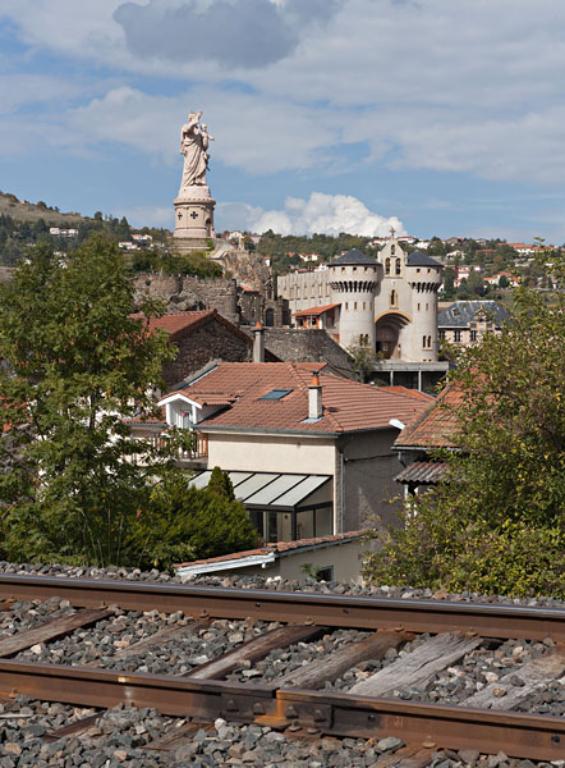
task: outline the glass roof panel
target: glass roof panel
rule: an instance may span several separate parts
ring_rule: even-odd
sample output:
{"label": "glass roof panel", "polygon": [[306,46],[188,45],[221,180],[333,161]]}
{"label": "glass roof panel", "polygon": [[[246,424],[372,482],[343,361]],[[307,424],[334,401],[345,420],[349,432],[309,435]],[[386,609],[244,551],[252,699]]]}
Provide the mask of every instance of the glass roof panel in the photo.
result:
{"label": "glass roof panel", "polygon": [[290,474],[283,474],[258,492],[246,499],[246,504],[262,504],[269,505],[275,501],[279,496],[283,495],[296,485],[307,477],[306,475]]}
{"label": "glass roof panel", "polygon": [[245,502],[249,496],[251,496],[256,493],[269,483],[279,477],[279,474],[261,473],[254,473],[246,480],[241,483],[234,489],[237,500],[238,499]]}
{"label": "glass roof panel", "polygon": [[312,493],[330,480],[330,476],[311,475],[306,477],[303,481],[280,497],[275,500],[274,506],[296,506],[305,499]]}
{"label": "glass roof panel", "polygon": [[207,486],[211,476],[212,472],[207,470],[198,475],[194,477],[190,480],[189,485],[197,489],[201,489]]}

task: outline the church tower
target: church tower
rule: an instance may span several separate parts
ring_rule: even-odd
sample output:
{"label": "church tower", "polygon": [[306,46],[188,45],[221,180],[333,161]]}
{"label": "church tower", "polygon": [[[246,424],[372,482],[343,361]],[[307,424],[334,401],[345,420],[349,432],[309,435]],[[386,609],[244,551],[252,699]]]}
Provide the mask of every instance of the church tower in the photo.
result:
{"label": "church tower", "polygon": [[379,288],[382,269],[374,257],[367,256],[357,249],[352,249],[336,259],[329,265],[329,276],[332,303],[340,304],[339,343],[345,349],[361,344],[366,345],[371,349],[375,349],[375,326],[374,322],[375,306],[375,296]]}

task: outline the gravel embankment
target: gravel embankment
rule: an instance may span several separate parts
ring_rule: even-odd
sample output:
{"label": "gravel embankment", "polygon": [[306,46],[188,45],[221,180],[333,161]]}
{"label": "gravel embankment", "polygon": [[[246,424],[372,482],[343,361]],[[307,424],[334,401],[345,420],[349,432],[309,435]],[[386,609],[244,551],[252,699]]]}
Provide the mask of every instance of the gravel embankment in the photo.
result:
{"label": "gravel embankment", "polygon": [[159,571],[155,569],[143,572],[137,569],[110,567],[104,569],[92,567],[79,567],[60,565],[47,565],[17,564],[0,561],[0,574],[44,575],[83,578],[125,579],[137,581],[152,581],[164,583],[186,583],[203,586],[231,587],[247,589],[266,589],[291,592],[310,592],[326,594],[342,594],[402,599],[427,599],[450,600],[458,602],[474,602],[488,604],[519,605],[535,607],[540,606],[565,608],[565,601],[560,601],[550,597],[521,599],[504,596],[486,596],[468,592],[453,594],[425,589],[417,589],[407,586],[374,586],[346,585],[333,582],[319,582],[311,581],[306,583],[293,580],[283,580],[278,577],[212,576],[202,576],[187,582],[180,577]]}
{"label": "gravel embankment", "polygon": [[[394,737],[378,739],[340,739],[313,734],[280,733],[257,725],[241,726],[218,719],[213,725],[203,726],[191,735],[179,741],[169,750],[151,750],[146,747],[166,735],[179,733],[186,721],[161,716],[153,710],[118,707],[104,713],[87,731],[48,742],[43,739],[47,733],[92,714],[94,710],[32,701],[21,696],[0,705],[0,768],[168,768],[232,766],[255,766],[262,768],[369,768],[383,755],[395,755],[403,746],[401,739]],[[565,761],[549,763],[510,759],[501,753],[495,756],[486,756],[470,750],[456,751],[442,750],[430,754],[432,768],[533,768],[563,768]]]}
{"label": "gravel embankment", "polygon": [[[88,732],[47,743],[43,734],[89,714],[94,711],[19,698],[0,703],[0,768],[66,766],[82,768],[213,766],[282,766],[311,768],[373,766],[380,755],[401,748],[401,741],[393,738],[377,740],[337,739],[288,731],[283,734],[257,726],[240,726],[217,721],[215,727],[202,728],[170,751],[147,750],[145,745],[183,724],[183,720],[162,717],[151,711],[119,708],[106,712]],[[114,616],[45,644],[38,644],[18,654],[15,659],[76,665],[89,664],[118,671],[181,675],[278,626],[276,622],[216,620],[198,627],[180,613],[140,612],[116,610]],[[430,680],[425,686],[393,691],[391,695],[407,700],[458,704],[490,684],[500,682],[501,687],[522,685],[521,671],[527,663],[552,651],[552,640],[540,641],[486,641]],[[301,584],[277,579],[229,577],[202,577],[190,583],[198,585],[364,595],[405,599],[420,598],[565,608],[565,603],[550,599],[516,600],[504,597],[486,598],[471,594],[449,595],[401,587],[363,587],[320,583]],[[230,673],[228,680],[254,684],[268,683],[370,634],[361,630],[335,629],[316,640],[274,650],[266,658]],[[0,615],[0,637],[6,637],[75,611],[66,600],[51,599],[44,602],[18,601]],[[178,578],[155,571],[144,573],[138,570],[24,566],[0,562],[0,573],[11,573],[171,582],[181,582]],[[565,760],[552,764],[507,759],[505,755],[486,757],[477,753],[442,751],[434,755],[430,765],[440,768],[475,766],[486,768],[549,766],[565,768]],[[323,687],[329,691],[347,692],[354,684],[403,657],[430,638],[422,634],[410,643],[388,651],[383,659],[363,662]],[[565,717],[565,685],[563,680],[541,687],[515,710]],[[154,637],[160,640],[147,647],[147,641]],[[137,652],[136,643],[146,643]]]}

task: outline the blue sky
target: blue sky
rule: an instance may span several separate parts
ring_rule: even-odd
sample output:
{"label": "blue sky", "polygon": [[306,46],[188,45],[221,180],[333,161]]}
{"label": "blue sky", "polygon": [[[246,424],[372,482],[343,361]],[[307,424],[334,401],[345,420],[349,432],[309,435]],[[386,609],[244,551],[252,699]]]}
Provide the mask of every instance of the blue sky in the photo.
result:
{"label": "blue sky", "polygon": [[203,109],[212,134],[210,185],[218,202],[217,228],[275,228],[282,232],[345,231],[367,234],[386,232],[391,223],[421,237],[463,235],[529,240],[538,235],[557,243],[565,242],[565,4],[560,0],[138,0],[0,0],[0,188],[29,200],[43,200],[62,209],[127,215],[133,223],[172,226],[172,203],[181,177],[178,130],[188,111]]}

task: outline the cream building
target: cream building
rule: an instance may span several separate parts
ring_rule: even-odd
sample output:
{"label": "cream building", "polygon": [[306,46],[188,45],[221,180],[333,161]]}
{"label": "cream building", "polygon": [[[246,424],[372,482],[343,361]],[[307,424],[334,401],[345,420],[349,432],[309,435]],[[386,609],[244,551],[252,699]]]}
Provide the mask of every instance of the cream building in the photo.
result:
{"label": "cream building", "polygon": [[402,426],[414,422],[432,400],[429,396],[399,387],[391,389],[362,384],[327,373],[323,363],[218,363],[166,396],[159,402],[166,412],[166,425],[194,431],[206,447],[197,458],[201,472],[192,482],[199,487],[205,487],[215,466],[229,473],[236,496],[245,504],[264,542],[300,539],[338,534],[367,527],[376,514],[389,524],[397,514],[388,501],[395,493],[394,479],[399,468],[391,447]]}
{"label": "cream building", "polygon": [[[309,272],[295,272],[278,278],[277,285],[278,295],[288,300],[293,317],[298,319],[318,308],[338,308],[336,324],[330,334],[346,349],[361,344],[367,344],[386,360],[420,364],[435,363],[438,359],[437,312],[437,294],[442,278],[442,265],[423,251],[411,251],[396,238],[390,238],[374,258],[354,249],[339,257],[329,264]],[[298,326],[308,327],[301,321]]]}

